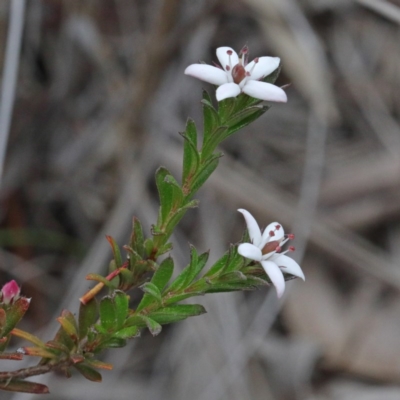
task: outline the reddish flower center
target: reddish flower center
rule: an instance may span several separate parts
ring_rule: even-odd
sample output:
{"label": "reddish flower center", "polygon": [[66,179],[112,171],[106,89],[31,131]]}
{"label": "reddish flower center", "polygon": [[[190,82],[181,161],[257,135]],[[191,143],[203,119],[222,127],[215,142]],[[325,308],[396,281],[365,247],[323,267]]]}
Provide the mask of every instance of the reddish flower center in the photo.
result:
{"label": "reddish flower center", "polygon": [[239,62],[232,70],[232,76],[235,83],[238,84],[246,77],[246,71],[244,67]]}
{"label": "reddish flower center", "polygon": [[280,242],[278,241],[270,241],[263,247],[262,252],[263,255],[270,253],[277,250],[279,247]]}

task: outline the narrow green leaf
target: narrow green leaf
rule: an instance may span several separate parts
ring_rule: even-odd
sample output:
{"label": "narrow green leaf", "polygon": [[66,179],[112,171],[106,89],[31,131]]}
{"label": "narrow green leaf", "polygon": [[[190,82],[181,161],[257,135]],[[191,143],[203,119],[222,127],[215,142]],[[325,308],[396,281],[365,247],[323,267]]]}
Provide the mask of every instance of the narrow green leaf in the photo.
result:
{"label": "narrow green leaf", "polygon": [[91,367],[100,369],[111,370],[113,369],[113,365],[109,363],[106,363],[96,359],[92,359],[86,358],[85,361],[85,363]]}
{"label": "narrow green leaf", "polygon": [[22,352],[23,352],[24,355],[40,357],[44,358],[51,359],[57,358],[57,352],[52,350],[53,349],[47,349],[39,347],[22,347],[18,350]]}
{"label": "narrow green leaf", "polygon": [[227,283],[241,281],[246,281],[247,279],[245,275],[242,272],[238,271],[232,271],[234,272],[229,272],[224,274],[219,277],[218,278],[218,283],[225,282]]}
{"label": "narrow green leaf", "polygon": [[218,126],[216,128],[212,134],[204,144],[201,150],[201,159],[203,163],[207,162],[211,157],[212,159],[212,155],[217,146],[228,136],[228,126]]}
{"label": "narrow green leaf", "polygon": [[167,293],[177,291],[190,285],[204,267],[208,259],[209,252],[204,253],[198,257],[195,247],[191,246],[191,260],[189,265],[185,268],[182,271],[166,291]]}
{"label": "narrow green leaf", "polygon": [[146,282],[140,287],[145,293],[154,298],[157,302],[161,303],[162,302],[162,298],[161,293],[157,286],[150,282]]}
{"label": "narrow green leaf", "polygon": [[258,287],[254,286],[256,285],[250,284],[246,281],[248,280],[244,281],[241,280],[237,282],[221,283],[217,283],[210,285],[210,286],[206,291],[206,293],[215,293],[224,292],[237,291],[250,290],[254,290]]}
{"label": "narrow green leaf", "polygon": [[[157,288],[159,292],[163,292],[162,291],[172,276],[174,265],[172,258],[168,257],[162,262],[152,277],[151,282]],[[137,308],[137,312],[142,310],[151,304],[155,301],[155,297],[146,292]]]}
{"label": "narrow green leaf", "polygon": [[21,297],[16,300],[8,310],[7,312],[7,316],[5,325],[3,326],[2,333],[3,336],[6,336],[12,331],[22,318],[29,307],[30,299],[25,297]]}
{"label": "narrow green leaf", "polygon": [[27,393],[42,394],[46,394],[50,392],[47,386],[42,384],[23,380],[13,380],[6,382],[0,382],[0,389],[7,391],[16,392]]}
{"label": "narrow green leaf", "polygon": [[82,363],[78,364],[75,364],[74,367],[87,379],[94,382],[100,382],[102,381],[102,377],[100,373],[93,368],[89,366]]}
{"label": "narrow green leaf", "polygon": [[114,334],[113,337],[110,338],[104,341],[96,350],[101,351],[102,349],[111,348],[121,348],[126,346],[126,340],[122,338],[116,337]]}
{"label": "narrow green leaf", "polygon": [[82,340],[86,336],[89,329],[97,320],[98,314],[98,305],[97,300],[94,298],[85,304],[80,303],[79,317],[78,322],[79,320],[79,340]]}
{"label": "narrow green leaf", "polygon": [[129,307],[129,296],[127,295],[123,292],[118,290],[114,292],[114,298],[116,314],[116,329],[120,329],[123,325],[128,315]]}
{"label": "narrow green leaf", "polygon": [[141,327],[145,327],[146,325],[146,323],[144,319],[143,320],[143,316],[135,314],[136,315],[131,315],[130,318],[129,316],[125,322],[125,327],[134,327],[132,326]]}
{"label": "narrow green leaf", "polygon": [[86,276],[87,281],[88,280],[92,280],[103,283],[105,286],[111,289],[115,289],[115,287],[113,283],[102,276],[98,274],[90,273]]}
{"label": "narrow green leaf", "polygon": [[176,305],[163,308],[150,314],[149,313],[149,317],[154,320],[160,324],[167,324],[183,320],[189,317],[194,316],[200,315],[206,313],[206,311],[203,306],[195,304],[195,305],[189,304],[191,305]]}
{"label": "narrow green leaf", "polygon": [[144,256],[144,239],[142,227],[140,222],[138,218],[134,217],[133,219],[133,223],[132,234],[130,240],[130,246],[142,259]]}
{"label": "narrow green leaf", "polygon": [[225,267],[229,258],[229,252],[227,252],[218,260],[213,264],[213,265],[207,272],[204,276],[205,277],[210,277],[215,275]]}
{"label": "narrow green leaf", "polygon": [[197,149],[197,131],[195,123],[192,119],[188,119],[186,126],[186,130],[184,134],[181,135],[184,137],[184,147],[183,164],[182,183],[191,178],[196,172],[200,161],[200,157],[199,153]]}
{"label": "narrow green leaf", "polygon": [[199,201],[197,200],[192,200],[187,203],[182,207],[176,210],[173,214],[169,220],[167,225],[165,229],[166,232],[171,232],[184,216],[188,210],[188,209],[195,208],[198,206]]}
{"label": "narrow green leaf", "polygon": [[121,329],[114,334],[113,337],[119,338],[122,339],[129,339],[134,338],[140,336],[140,332],[138,326],[130,326]]}
{"label": "narrow green leaf", "polygon": [[226,273],[238,270],[245,266],[246,261],[245,258],[238,253],[238,246],[234,245],[231,245],[229,250],[228,253],[228,258],[226,263],[224,267],[221,271],[221,274],[226,274]]}
{"label": "narrow green leaf", "polygon": [[203,106],[203,120],[204,130],[203,145],[208,142],[209,139],[212,135],[217,127],[220,125],[219,116],[212,104],[211,99],[207,92],[203,90],[203,98],[202,102]]}
{"label": "narrow green leaf", "polygon": [[101,300],[99,309],[100,313],[100,321],[101,325],[106,331],[111,332],[115,330],[116,326],[116,309],[114,300],[111,296],[106,296]]}
{"label": "narrow green leaf", "polygon": [[218,103],[218,113],[220,117],[220,120],[222,124],[226,124],[225,123],[233,113],[236,107],[236,102],[237,102],[236,98],[228,98],[224,100],[223,100]]}
{"label": "narrow green leaf", "polygon": [[159,290],[162,291],[170,279],[173,273],[174,265],[173,260],[170,256],[162,262],[157,270],[154,274],[151,280],[151,283],[158,287]]}
{"label": "narrow green leaf", "polygon": [[191,196],[193,196],[200,188],[210,176],[214,171],[217,167],[219,162],[219,159],[222,155],[222,153],[218,153],[214,155],[213,156],[205,166],[197,173],[192,182],[191,189]]}
{"label": "narrow green leaf", "polygon": [[157,224],[160,226],[167,221],[168,216],[171,210],[179,207],[183,199],[183,195],[182,190],[179,185],[167,169],[161,166],[156,173],[156,182],[159,194],[160,200],[160,219]]}
{"label": "narrow green leaf", "polygon": [[110,243],[113,252],[115,263],[117,268],[119,268],[121,267],[123,263],[121,253],[119,247],[115,241],[111,236],[106,236],[107,241]]}
{"label": "narrow green leaf", "polygon": [[158,248],[158,250],[156,254],[156,258],[157,258],[162,255],[172,250],[173,246],[174,245],[170,242],[167,243]]}
{"label": "narrow green leaf", "polygon": [[265,112],[269,110],[270,106],[254,106],[258,108],[257,110],[240,120],[239,122],[235,124],[230,126],[227,133],[224,137],[224,139],[253,122],[254,121],[264,114]]}
{"label": "narrow green leaf", "polygon": [[47,342],[46,343],[46,347],[53,351],[55,350],[61,353],[68,354],[70,353],[70,350],[63,344],[59,342],[53,341],[55,340],[51,340]]}
{"label": "narrow green leaf", "polygon": [[203,295],[205,293],[205,289],[203,293],[203,291],[192,291],[185,293],[180,293],[169,297],[169,296],[163,299],[164,306],[168,306],[186,299],[192,297]]}
{"label": "narrow green leaf", "polygon": [[152,319],[148,317],[142,316],[143,320],[145,321],[146,325],[150,332],[153,336],[156,336],[161,332],[162,328],[160,324]]}
{"label": "narrow green leaf", "polygon": [[66,334],[70,337],[72,341],[76,342],[78,338],[78,333],[76,329],[72,323],[65,318],[63,317],[58,317],[57,320],[60,324],[64,330]]}

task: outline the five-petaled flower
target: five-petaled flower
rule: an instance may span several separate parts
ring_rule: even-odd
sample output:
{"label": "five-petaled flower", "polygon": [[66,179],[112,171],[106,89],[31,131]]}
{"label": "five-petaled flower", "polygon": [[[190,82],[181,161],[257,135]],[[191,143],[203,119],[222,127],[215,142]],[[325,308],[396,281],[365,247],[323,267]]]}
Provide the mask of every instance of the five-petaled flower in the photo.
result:
{"label": "five-petaled flower", "polygon": [[5,304],[9,304],[14,301],[18,300],[20,293],[20,288],[15,280],[11,280],[11,281],[5,284],[2,288],[0,294],[0,302],[4,303]]}
{"label": "five-petaled flower", "polygon": [[219,61],[222,67],[203,64],[192,64],[185,69],[185,74],[219,86],[216,92],[216,97],[218,101],[237,96],[242,92],[250,96],[261,100],[279,102],[287,102],[287,97],[285,92],[279,87],[261,80],[270,74],[278,68],[280,63],[280,58],[276,57],[258,57],[248,64],[248,49],[246,45],[241,51],[239,55],[230,47],[219,47],[216,52]]}
{"label": "five-petaled flower", "polygon": [[280,224],[276,222],[269,224],[262,233],[255,219],[247,210],[239,209],[238,211],[242,213],[246,221],[248,232],[252,243],[244,243],[239,245],[238,250],[239,254],[246,258],[260,262],[266,273],[277,290],[278,297],[281,297],[285,288],[285,281],[283,273],[291,274],[305,280],[303,272],[300,266],[292,259],[284,254],[288,251],[293,251],[294,247],[289,247],[289,250],[281,253],[281,246],[294,237],[293,234],[285,235],[284,230]]}

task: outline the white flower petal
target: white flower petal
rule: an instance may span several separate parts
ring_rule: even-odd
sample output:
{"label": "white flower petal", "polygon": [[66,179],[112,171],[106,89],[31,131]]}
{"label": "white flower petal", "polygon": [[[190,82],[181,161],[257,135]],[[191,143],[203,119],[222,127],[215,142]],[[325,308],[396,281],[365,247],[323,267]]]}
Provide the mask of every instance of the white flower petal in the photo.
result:
{"label": "white flower petal", "polygon": [[280,63],[280,58],[276,57],[259,57],[256,64],[254,60],[245,67],[246,71],[250,73],[250,80],[258,80],[267,76],[277,69]]}
{"label": "white flower petal", "polygon": [[[217,48],[216,53],[218,59],[221,65],[224,69],[225,71],[227,66],[230,66],[230,71],[232,71],[232,69],[235,65],[239,63],[239,59],[238,55],[232,48],[228,47],[221,47]],[[229,57],[228,51],[229,51],[233,52],[232,53]]]}
{"label": "white flower petal", "polygon": [[244,257],[253,260],[257,261],[261,261],[262,257],[262,254],[260,249],[252,244],[248,243],[243,243],[238,246],[238,253]]}
{"label": "white flower petal", "polygon": [[233,83],[224,83],[223,85],[219,86],[216,92],[216,95],[217,101],[221,101],[227,98],[235,97],[240,94],[241,90],[239,86],[235,83],[231,82]]}
{"label": "white flower petal", "polygon": [[238,209],[239,212],[242,213],[245,219],[250,238],[254,246],[259,247],[259,246],[261,239],[261,232],[259,227],[256,221],[252,215],[251,214],[251,213],[244,209]]}
{"label": "white flower petal", "polygon": [[[268,241],[280,241],[283,239],[284,235],[284,230],[282,226],[282,225],[277,222],[272,222],[274,223],[271,223],[264,229],[259,247],[262,249]],[[270,235],[271,230],[272,231],[274,232],[274,236],[270,236]],[[280,228],[278,229],[275,227],[279,226]]]}
{"label": "white flower petal", "polygon": [[280,269],[274,262],[270,261],[261,261],[261,263],[265,271],[269,277],[271,281],[275,287],[277,291],[277,294],[279,298],[281,297],[285,289],[285,283],[283,275]]}
{"label": "white flower petal", "polygon": [[216,67],[204,64],[192,64],[186,68],[184,72],[185,74],[199,79],[212,84],[218,85],[222,85],[228,81],[227,73],[221,69]]}
{"label": "white flower petal", "polygon": [[282,272],[291,274],[305,280],[305,277],[303,272],[301,268],[296,261],[289,257],[285,255],[275,254],[269,259],[278,265],[280,267],[282,267]]}
{"label": "white flower petal", "polygon": [[273,85],[269,83],[256,81],[252,80],[248,80],[242,90],[245,93],[250,96],[261,100],[279,102],[287,102],[287,95],[282,89],[277,86]]}

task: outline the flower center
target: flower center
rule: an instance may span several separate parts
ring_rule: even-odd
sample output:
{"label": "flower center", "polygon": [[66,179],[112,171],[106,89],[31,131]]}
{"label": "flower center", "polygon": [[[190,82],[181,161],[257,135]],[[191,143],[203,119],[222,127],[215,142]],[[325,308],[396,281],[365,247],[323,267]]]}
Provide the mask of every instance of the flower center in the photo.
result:
{"label": "flower center", "polygon": [[234,83],[239,84],[246,76],[246,71],[242,64],[238,63],[232,70],[232,76]]}
{"label": "flower center", "polygon": [[262,255],[264,255],[272,252],[277,250],[279,247],[280,242],[278,241],[270,241],[263,247],[262,251]]}

